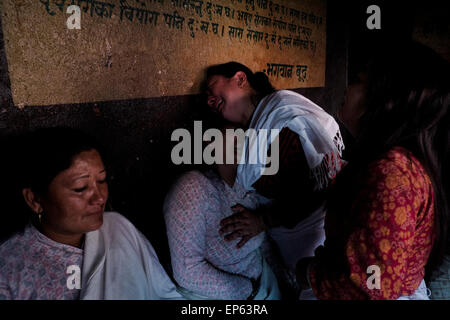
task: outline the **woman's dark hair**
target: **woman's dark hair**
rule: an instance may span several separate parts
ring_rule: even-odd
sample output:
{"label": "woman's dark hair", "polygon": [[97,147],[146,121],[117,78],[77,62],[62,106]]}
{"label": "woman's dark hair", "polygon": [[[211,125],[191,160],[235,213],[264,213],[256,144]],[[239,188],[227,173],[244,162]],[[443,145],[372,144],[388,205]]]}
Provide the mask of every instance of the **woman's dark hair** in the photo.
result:
{"label": "woman's dark hair", "polygon": [[206,71],[206,77],[207,79],[214,75],[220,75],[229,78],[233,77],[239,70],[245,73],[250,84],[252,88],[256,91],[258,96],[263,97],[274,92],[275,90],[271,83],[266,74],[262,72],[258,72],[254,73],[246,66],[240,63],[232,61],[227,63],[215,65],[208,67]]}
{"label": "woman's dark hair", "polygon": [[102,151],[97,141],[92,137],[82,132],[75,129],[62,127],[54,127],[52,128],[43,128],[30,133],[29,137],[26,142],[28,145],[25,150],[26,156],[24,157],[23,170],[24,174],[22,182],[22,187],[29,187],[35,192],[42,194],[46,193],[51,182],[59,173],[69,168],[72,164],[74,157],[84,151],[97,150],[102,156]]}
{"label": "woman's dark hair", "polygon": [[371,55],[367,57],[366,63],[361,63],[359,70],[367,74],[367,88],[365,100],[366,111],[360,120],[361,131],[357,139],[356,146],[348,165],[338,176],[335,184],[330,190],[328,213],[337,216],[350,212],[350,207],[359,190],[362,177],[366,175],[369,164],[395,146],[405,147],[421,162],[431,179],[435,197],[435,240],[427,266],[427,275],[439,265],[448,245],[449,205],[450,176],[449,171],[450,160],[449,156],[450,114],[449,110],[450,98],[449,83],[450,63],[429,48],[412,41],[384,44],[372,47]]}
{"label": "woman's dark hair", "polygon": [[70,128],[55,127],[51,128],[42,128],[14,138],[14,145],[10,144],[7,164],[9,173],[5,173],[6,181],[2,181],[2,186],[8,186],[8,190],[7,194],[1,194],[5,198],[6,208],[9,213],[9,221],[6,221],[9,225],[6,231],[2,230],[1,238],[4,238],[12,233],[22,230],[34,215],[30,211],[23,198],[22,193],[22,189],[29,188],[34,192],[41,195],[45,195],[52,180],[61,172],[70,167],[73,161],[74,157],[84,151],[97,150],[102,156],[103,152],[100,146],[94,138],[80,131]]}

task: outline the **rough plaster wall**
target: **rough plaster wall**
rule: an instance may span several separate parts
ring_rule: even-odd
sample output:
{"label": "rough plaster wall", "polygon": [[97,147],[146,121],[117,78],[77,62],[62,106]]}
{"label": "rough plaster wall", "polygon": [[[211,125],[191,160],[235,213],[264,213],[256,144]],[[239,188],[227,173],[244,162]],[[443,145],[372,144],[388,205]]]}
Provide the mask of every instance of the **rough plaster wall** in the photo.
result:
{"label": "rough plaster wall", "polygon": [[[70,1],[2,0],[0,5],[10,76],[12,94],[16,105],[27,106],[80,103],[194,94],[199,92],[203,69],[209,65],[235,60],[240,61],[256,71],[265,71],[278,88],[321,87],[325,83],[326,21],[326,0],[276,0],[276,5],[263,6],[260,1],[250,5],[245,1],[197,1],[185,6],[172,1],[130,0],[124,2],[117,0],[97,1],[95,5],[82,2],[80,30],[68,30],[65,19],[70,19],[65,10],[69,7]],[[153,22],[141,20],[149,14]],[[191,9],[194,4],[201,3],[198,10]],[[264,26],[261,21],[271,21]]]}

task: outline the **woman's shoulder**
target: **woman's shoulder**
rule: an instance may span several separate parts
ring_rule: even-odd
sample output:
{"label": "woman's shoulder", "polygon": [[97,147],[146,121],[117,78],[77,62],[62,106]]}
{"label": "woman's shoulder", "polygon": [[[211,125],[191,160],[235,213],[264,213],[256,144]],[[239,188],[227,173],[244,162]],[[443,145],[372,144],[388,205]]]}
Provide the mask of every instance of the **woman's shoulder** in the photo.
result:
{"label": "woman's shoulder", "polygon": [[369,167],[369,171],[372,177],[376,177],[378,180],[382,179],[396,182],[395,185],[403,185],[405,184],[410,185],[410,181],[414,181],[414,186],[431,187],[431,181],[424,167],[418,158],[413,155],[413,153],[404,147],[396,146],[384,153],[380,158],[375,161],[373,161]]}
{"label": "woman's shoulder", "polygon": [[209,173],[203,173],[197,170],[193,170],[183,174],[177,178],[173,185],[169,194],[176,194],[181,193],[194,194],[198,196],[209,191],[213,190],[215,183],[211,176],[209,176]]}
{"label": "woman's shoulder", "polygon": [[171,221],[174,221],[178,219],[201,217],[204,215],[204,208],[216,205],[220,197],[220,191],[216,182],[210,177],[199,171],[191,171],[184,174],[177,179],[166,196],[163,207],[164,216]]}
{"label": "woman's shoulder", "polygon": [[8,238],[2,242],[0,244],[0,257],[16,252],[17,254],[17,250],[22,250],[24,247],[24,243],[29,242],[30,234],[30,230],[28,230],[32,227],[28,224],[22,231],[16,232],[13,234]]}
{"label": "woman's shoulder", "polygon": [[408,172],[420,170],[423,171],[423,166],[418,158],[414,156],[412,152],[405,148],[400,146],[395,146],[386,152],[378,159],[372,163],[371,167],[379,167],[384,168],[384,171],[389,170],[399,170],[405,173]]}
{"label": "woman's shoulder", "polygon": [[286,99],[290,99],[294,98],[302,97],[301,95],[291,90],[278,90],[276,91],[271,93],[267,95],[262,99],[264,99],[266,104],[273,104],[277,105],[278,104]]}
{"label": "woman's shoulder", "polygon": [[30,229],[33,228],[29,224],[24,230],[16,233],[0,244],[0,274],[8,269],[10,270],[15,269],[20,270],[24,269],[27,264],[29,264],[28,258],[33,257],[32,251],[36,249],[36,239],[33,239],[32,233]]}
{"label": "woman's shoulder", "polygon": [[281,89],[283,90],[278,90],[267,96],[277,99],[286,99],[296,101],[300,99],[300,100],[311,101],[301,94],[292,90],[291,90]]}
{"label": "woman's shoulder", "polygon": [[180,175],[176,181],[176,183],[181,185],[188,184],[186,185],[198,184],[207,183],[208,179],[201,171],[197,170],[191,170]]}
{"label": "woman's shoulder", "polygon": [[264,97],[259,104],[257,110],[258,111],[255,115],[255,119],[264,119],[270,116],[275,119],[288,117],[289,118],[295,116],[304,115],[307,113],[321,113],[325,111],[312,101],[301,94],[291,90],[278,90]]}

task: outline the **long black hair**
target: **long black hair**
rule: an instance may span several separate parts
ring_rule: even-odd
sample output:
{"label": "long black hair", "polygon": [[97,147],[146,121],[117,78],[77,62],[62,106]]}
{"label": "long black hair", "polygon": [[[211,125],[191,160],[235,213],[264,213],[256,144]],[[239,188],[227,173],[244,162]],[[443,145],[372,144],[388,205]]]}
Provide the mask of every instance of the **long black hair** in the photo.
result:
{"label": "long black hair", "polygon": [[207,79],[214,75],[220,75],[229,78],[233,77],[238,71],[244,72],[251,87],[256,91],[258,96],[261,98],[269,94],[273,93],[275,89],[270,82],[266,74],[262,72],[258,72],[254,73],[246,66],[240,63],[233,61],[227,63],[219,64],[211,66],[206,69],[206,77]]}
{"label": "long black hair", "polygon": [[349,212],[361,185],[361,179],[366,175],[369,164],[377,159],[395,146],[401,146],[409,150],[423,165],[431,180],[434,193],[435,240],[426,269],[428,274],[439,265],[448,245],[449,205],[450,176],[449,171],[450,160],[449,156],[450,114],[449,110],[450,98],[449,84],[450,64],[431,49],[412,41],[407,41],[400,43],[385,43],[381,46],[373,46],[371,54],[358,70],[367,74],[367,88],[365,102],[365,112],[360,121],[360,132],[357,139],[356,146],[348,165],[338,176],[335,184],[330,190],[328,206],[328,214],[336,216]]}

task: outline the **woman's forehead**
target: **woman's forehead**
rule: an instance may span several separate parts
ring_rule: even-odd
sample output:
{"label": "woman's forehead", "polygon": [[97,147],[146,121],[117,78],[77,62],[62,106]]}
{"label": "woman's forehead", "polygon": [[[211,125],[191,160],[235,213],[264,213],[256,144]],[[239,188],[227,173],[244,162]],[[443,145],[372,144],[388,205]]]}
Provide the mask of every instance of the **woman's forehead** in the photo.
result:
{"label": "woman's forehead", "polygon": [[73,157],[72,163],[71,167],[88,164],[91,165],[102,165],[103,167],[103,162],[101,157],[98,151],[94,149],[90,149],[92,150],[83,151]]}
{"label": "woman's forehead", "polygon": [[88,177],[92,175],[97,176],[95,175],[106,173],[106,170],[100,157],[98,158],[94,155],[90,157],[81,157],[75,158],[71,166],[65,170],[59,173],[55,179],[62,181],[71,182],[80,178],[81,177]]}
{"label": "woman's forehead", "polygon": [[215,75],[210,76],[207,80],[207,85],[209,86],[213,85],[218,82],[226,78],[222,75],[219,75],[217,74]]}
{"label": "woman's forehead", "polygon": [[65,170],[66,173],[71,174],[76,173],[80,171],[85,171],[91,169],[95,169],[97,170],[104,169],[104,165],[102,159],[100,155],[96,150],[93,149],[88,151],[84,151],[76,155],[73,159],[70,167]]}

